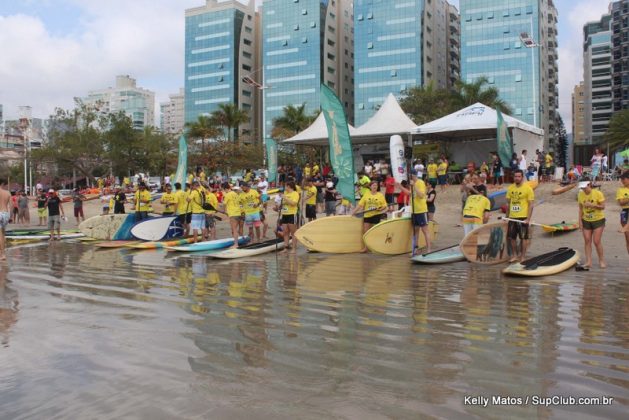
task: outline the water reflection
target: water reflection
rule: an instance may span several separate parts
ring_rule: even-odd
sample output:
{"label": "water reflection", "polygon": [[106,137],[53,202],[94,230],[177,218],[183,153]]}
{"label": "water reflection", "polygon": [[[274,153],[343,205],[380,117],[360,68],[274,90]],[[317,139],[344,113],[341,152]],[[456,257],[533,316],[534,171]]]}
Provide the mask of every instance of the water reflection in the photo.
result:
{"label": "water reflection", "polygon": [[13,326],[17,322],[18,306],[18,295],[17,291],[9,286],[10,282],[7,278],[8,270],[8,266],[4,263],[0,268],[0,346],[7,347],[9,343],[10,332]]}

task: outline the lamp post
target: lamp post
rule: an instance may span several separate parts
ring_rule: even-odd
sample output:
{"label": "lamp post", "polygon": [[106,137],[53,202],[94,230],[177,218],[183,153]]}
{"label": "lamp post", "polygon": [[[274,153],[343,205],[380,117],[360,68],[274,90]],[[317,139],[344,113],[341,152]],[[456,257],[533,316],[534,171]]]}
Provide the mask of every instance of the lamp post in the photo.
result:
{"label": "lamp post", "polygon": [[30,195],[30,189],[28,189],[28,164],[27,160],[28,144],[28,124],[29,126],[28,118],[20,118],[20,129],[22,133],[23,146],[24,152],[24,191],[28,190]]}
{"label": "lamp post", "polygon": [[537,128],[537,115],[538,111],[537,102],[537,95],[536,90],[540,87],[535,85],[537,85],[537,81],[535,67],[535,57],[536,51],[533,49],[541,47],[541,45],[535,42],[531,36],[533,32],[533,21],[531,17],[530,24],[530,34],[526,32],[522,32],[520,35],[520,39],[523,44],[526,48],[531,50],[532,58],[531,60],[532,64],[533,90],[533,123]]}

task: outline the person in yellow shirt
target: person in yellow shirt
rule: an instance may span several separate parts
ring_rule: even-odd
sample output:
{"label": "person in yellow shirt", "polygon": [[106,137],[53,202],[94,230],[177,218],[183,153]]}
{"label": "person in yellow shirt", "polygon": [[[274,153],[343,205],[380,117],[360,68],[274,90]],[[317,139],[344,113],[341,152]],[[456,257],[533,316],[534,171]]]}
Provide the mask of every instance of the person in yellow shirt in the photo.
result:
{"label": "person in yellow shirt", "polygon": [[[205,225],[207,236],[203,239],[208,240],[216,240],[216,210],[205,210]],[[214,209],[218,209],[218,199],[216,195],[212,189],[208,186],[205,190],[205,202],[211,205]]]}
{"label": "person in yellow shirt", "polygon": [[176,190],[175,194],[176,202],[177,202],[176,211],[179,221],[184,228],[185,232],[185,237],[189,235],[190,231],[191,213],[188,212],[190,206],[187,200],[189,193],[189,188],[187,192],[183,190],[181,185],[178,181],[175,185]]}
{"label": "person in yellow shirt", "polygon": [[307,218],[309,222],[316,219],[316,206],[317,190],[316,186],[314,186],[312,178],[306,178],[306,185],[304,188],[305,198],[305,213]]}
{"label": "person in yellow shirt", "polygon": [[621,207],[620,222],[622,227],[621,232],[623,232],[625,236],[627,250],[629,254],[629,171],[622,172],[621,179],[622,187],[618,188],[616,195],[616,199]]}
{"label": "person in yellow shirt", "polygon": [[594,243],[599,259],[599,264],[601,268],[606,268],[606,263],[604,257],[604,252],[601,240],[605,225],[605,216],[604,212],[605,206],[605,197],[601,191],[593,189],[590,181],[581,181],[578,186],[580,190],[578,194],[579,216],[579,227],[583,234],[584,239],[585,257],[585,263],[581,267],[588,270],[592,264],[592,243]]}
{"label": "person in yellow shirt", "polygon": [[318,164],[316,162],[312,167],[312,176],[319,174],[320,170],[320,168]]}
{"label": "person in yellow shirt", "polygon": [[463,211],[463,224],[465,235],[466,235],[476,228],[480,227],[488,222],[490,216],[491,204],[490,200],[482,194],[478,194],[474,189],[468,194]]}
{"label": "person in yellow shirt", "polygon": [[361,197],[370,191],[370,185],[371,181],[370,179],[364,171],[360,171],[359,173],[358,171],[359,181],[358,180],[360,195]]}
{"label": "person in yellow shirt", "polygon": [[142,220],[148,219],[148,214],[150,207],[151,196],[149,192],[145,183],[141,182],[138,187],[138,192],[137,190],[134,196],[135,214],[135,221],[138,222]]}
{"label": "person in yellow shirt", "polygon": [[307,179],[311,177],[312,175],[312,171],[311,167],[309,163],[307,163],[304,168],[303,173],[304,178]]}
{"label": "person in yellow shirt", "polygon": [[430,159],[426,169],[427,170],[428,178],[428,182],[434,185],[437,185],[438,181],[437,171],[439,167],[435,164],[433,159]]}
{"label": "person in yellow shirt", "polygon": [[[363,233],[367,232],[372,227],[379,223],[382,219],[384,213],[388,207],[385,197],[379,190],[379,182],[374,180],[369,184],[370,190],[362,196],[357,206],[352,212],[353,215],[364,210],[363,223]],[[366,249],[362,250],[366,252]]]}
{"label": "person in yellow shirt", "polygon": [[545,156],[545,175],[544,180],[549,181],[550,181],[553,174],[552,172],[554,168],[553,161],[554,160],[552,155],[549,151]]}
{"label": "person in yellow shirt", "polygon": [[[507,217],[514,220],[508,222],[508,231],[507,235],[510,243],[510,248],[514,253],[511,257],[510,262],[524,261],[527,249],[531,239],[529,225],[532,216],[534,205],[534,191],[530,186],[524,183],[524,172],[520,169],[513,171],[514,183],[507,189],[506,196],[508,207]],[[517,246],[517,239],[520,238],[520,247]]]}
{"label": "person in yellow shirt", "polygon": [[[242,209],[244,209],[245,219],[244,219],[249,231],[249,237],[255,242],[259,242],[261,238],[261,231],[260,229],[262,225],[260,214],[260,209],[261,205],[260,194],[255,190],[250,188],[248,183],[241,184],[242,192],[239,197]],[[254,227],[255,229],[255,241],[254,238]]]}
{"label": "person in yellow shirt", "polygon": [[241,220],[244,220],[243,216],[239,196],[232,188],[229,183],[226,182],[222,184],[223,196],[223,204],[224,210],[229,218],[231,231],[234,242],[232,248],[238,248],[238,239]]}
{"label": "person in yellow shirt", "polygon": [[442,157],[439,164],[437,168],[437,172],[438,184],[440,185],[440,189],[442,192],[446,190],[447,184],[447,174],[448,164],[447,160],[443,157]]}
{"label": "person in yellow shirt", "polygon": [[193,238],[191,242],[196,243],[198,239],[198,232],[200,232],[203,238],[207,236],[205,225],[205,211],[203,208],[203,204],[205,199],[204,194],[205,194],[198,181],[193,181],[190,193],[187,200],[190,205],[190,209],[192,213],[190,226]]}
{"label": "person in yellow shirt", "polygon": [[[296,186],[294,181],[288,181],[285,185],[285,191],[281,201],[281,216],[280,221],[285,247],[285,253],[291,248],[289,243],[291,238],[295,234],[297,226],[296,224],[297,214],[300,199],[299,194],[296,190]],[[292,253],[296,252],[297,243],[294,243],[291,251]]]}
{"label": "person in yellow shirt", "polygon": [[[421,231],[425,239],[426,247],[426,252],[431,252],[431,245],[430,234],[428,226],[428,213],[427,192],[426,185],[423,180],[418,179],[417,172],[413,170],[411,172],[411,188],[406,188],[401,184],[397,184],[400,189],[411,198],[412,196],[412,220],[414,239],[414,244],[416,243]],[[413,248],[412,253],[413,257],[416,254],[417,250]]]}
{"label": "person in yellow shirt", "polygon": [[163,194],[159,202],[164,205],[164,209],[162,215],[165,216],[170,216],[174,215],[177,205],[177,199],[176,194],[172,192],[172,187],[170,184],[166,184],[164,187],[165,192]]}

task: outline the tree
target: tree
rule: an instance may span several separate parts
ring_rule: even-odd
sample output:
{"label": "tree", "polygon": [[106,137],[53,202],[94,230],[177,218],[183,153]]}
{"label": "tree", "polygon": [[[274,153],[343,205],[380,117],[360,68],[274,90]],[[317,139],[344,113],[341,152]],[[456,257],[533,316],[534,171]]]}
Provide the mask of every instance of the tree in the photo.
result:
{"label": "tree", "polygon": [[562,117],[559,115],[557,116],[558,124],[558,129],[556,134],[555,153],[554,159],[558,167],[563,167],[564,169],[567,167],[568,143],[568,137]]}
{"label": "tree", "polygon": [[415,122],[420,125],[440,118],[456,110],[451,92],[445,89],[439,88],[435,88],[434,82],[431,81],[427,86],[415,86],[405,90],[404,96],[400,102],[400,106],[409,117]]}
{"label": "tree", "polygon": [[219,104],[218,109],[211,114],[211,117],[217,125],[227,130],[229,141],[234,141],[234,139],[238,140],[239,136],[238,130],[241,125],[249,122],[250,118],[247,112],[238,108],[236,104],[230,103],[223,104]]}
{"label": "tree", "polygon": [[250,168],[256,168],[261,166],[263,161],[263,155],[262,148],[258,145],[237,143],[227,140],[220,140],[212,142],[208,146],[208,152],[206,156],[205,164],[211,172],[219,171],[228,174],[241,169]]}
{"label": "tree", "polygon": [[199,115],[196,121],[186,123],[185,125],[188,130],[187,133],[188,137],[202,141],[202,149],[205,150],[205,142],[216,138],[220,136],[221,132],[217,123],[211,116],[203,115]]}
{"label": "tree", "polygon": [[109,159],[113,173],[126,176],[140,172],[145,163],[145,151],[139,141],[137,131],[133,127],[133,120],[122,111],[118,113],[108,115],[108,129],[104,134],[106,145],[106,154]]}
{"label": "tree", "polygon": [[317,117],[317,115],[307,115],[305,110],[306,104],[304,103],[298,106],[290,105],[283,108],[283,115],[274,119],[273,122],[273,128],[271,134],[272,138],[283,140],[293,136],[309,127]]}
{"label": "tree", "polygon": [[629,110],[625,109],[614,114],[611,119],[605,137],[608,143],[610,150],[614,150],[629,146]]}
{"label": "tree", "polygon": [[512,108],[503,100],[499,97],[499,89],[493,86],[488,87],[489,81],[487,77],[483,76],[474,80],[471,84],[461,80],[457,80],[454,87],[453,96],[454,102],[458,108],[463,108],[478,102],[499,110],[505,114],[513,114]]}

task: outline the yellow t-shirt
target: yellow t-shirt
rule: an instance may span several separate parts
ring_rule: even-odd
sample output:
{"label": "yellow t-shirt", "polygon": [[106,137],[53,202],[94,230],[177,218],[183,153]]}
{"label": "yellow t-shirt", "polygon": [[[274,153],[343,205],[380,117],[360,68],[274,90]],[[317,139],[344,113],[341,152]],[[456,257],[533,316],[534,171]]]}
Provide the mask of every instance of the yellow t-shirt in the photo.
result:
{"label": "yellow t-shirt", "polygon": [[[416,187],[414,191],[412,191],[413,197],[413,208],[412,212],[415,214],[427,213],[428,212],[426,196],[426,186],[423,180],[418,179],[415,183],[415,187]],[[424,198],[420,198],[417,192],[418,190],[424,194]]]}
{"label": "yellow t-shirt", "polygon": [[432,163],[433,164],[428,164],[427,169],[428,174],[428,178],[437,178],[437,170],[438,168],[436,164]]}
{"label": "yellow t-shirt", "polygon": [[551,166],[553,162],[553,159],[551,155],[549,154],[548,153],[545,157],[545,164],[547,168]]}
{"label": "yellow t-shirt", "polygon": [[310,167],[308,166],[307,165],[304,169],[304,177],[307,178],[311,176],[312,171]]}
{"label": "yellow t-shirt", "polygon": [[478,222],[476,220],[471,218],[471,217],[479,219],[482,221],[485,211],[491,211],[491,204],[489,199],[483,195],[479,194],[474,194],[476,195],[471,195],[467,198],[463,212],[463,215],[469,217],[464,217],[464,222],[474,223]]}
{"label": "yellow t-shirt", "polygon": [[287,203],[286,199],[293,201],[294,203],[298,203],[299,199],[299,193],[294,191],[286,194],[284,196],[282,208],[282,215],[295,215],[297,212],[298,204],[291,204]]}
{"label": "yellow t-shirt", "polygon": [[176,199],[177,203],[177,214],[181,215],[187,213],[189,208],[188,204],[187,199],[189,195],[189,192],[181,190],[178,190],[175,194]]}
{"label": "yellow t-shirt", "polygon": [[[593,189],[588,196],[583,190],[579,191],[578,198],[578,203],[582,206],[585,202],[592,203],[598,205],[603,203],[605,200],[603,193],[599,190]],[[604,211],[600,209],[588,208],[582,207],[583,216],[583,220],[589,222],[595,222],[601,220],[605,218]]]}
{"label": "yellow t-shirt", "polygon": [[[138,190],[135,194],[135,210],[137,211],[146,212],[150,211],[150,203],[151,197],[150,192],[146,190],[142,191]],[[146,202],[141,204],[140,201]]]}
{"label": "yellow t-shirt", "polygon": [[523,183],[519,188],[514,184],[510,185],[506,193],[506,197],[508,204],[508,218],[528,218],[529,203],[535,200],[533,188]]}
{"label": "yellow t-shirt", "polygon": [[190,184],[191,184],[194,178],[193,174],[188,174],[187,178],[187,182]]}
{"label": "yellow t-shirt", "polygon": [[225,206],[228,217],[237,217],[241,216],[242,211],[241,210],[239,197],[237,193],[233,191],[228,191],[223,198],[223,202]]}
{"label": "yellow t-shirt", "polygon": [[[218,199],[216,195],[212,192],[208,190],[205,193],[205,199],[206,203],[212,205],[215,209],[218,208]],[[205,213],[211,215],[217,213],[213,210],[205,210]]]}
{"label": "yellow t-shirt", "polygon": [[363,217],[367,218],[375,216],[381,213],[382,210],[377,210],[379,209],[386,208],[387,204],[385,198],[382,193],[378,192],[374,194],[370,191],[362,196],[358,204],[360,206],[366,211]]}
{"label": "yellow t-shirt", "polygon": [[316,205],[317,189],[314,185],[310,187],[307,186],[303,189],[306,193],[306,198],[309,192],[312,196],[308,198],[307,197],[306,204],[309,205]]}
{"label": "yellow t-shirt", "polygon": [[259,213],[260,209],[259,210],[260,195],[256,190],[250,189],[247,193],[243,192],[239,195],[240,203],[242,208],[244,208],[245,214],[254,214]]}
{"label": "yellow t-shirt", "polygon": [[441,175],[439,176],[446,175],[446,173],[448,168],[448,164],[444,162],[443,162],[439,164],[437,170],[437,175]]}
{"label": "yellow t-shirt", "polygon": [[201,182],[205,182],[207,178],[205,172],[201,171],[199,175],[199,178]]}
{"label": "yellow t-shirt", "polygon": [[203,198],[202,196],[203,192],[198,189],[191,191],[189,196],[190,202],[190,211],[194,214],[200,214],[204,213],[204,209],[202,208]]}
{"label": "yellow t-shirt", "polygon": [[369,186],[370,182],[371,182],[370,178],[366,175],[365,175],[359,180],[360,192],[361,197],[370,191]]}
{"label": "yellow t-shirt", "polygon": [[177,198],[175,193],[164,193],[162,196],[160,201],[162,201],[164,205],[164,212],[174,212],[175,208],[177,205]]}
{"label": "yellow t-shirt", "polygon": [[319,166],[315,164],[312,168],[312,172],[314,176],[315,175],[318,174],[320,170]]}
{"label": "yellow t-shirt", "polygon": [[[616,200],[627,199],[629,199],[629,188],[625,187],[620,187],[617,191],[616,196]],[[624,209],[629,209],[629,203],[627,204],[620,206]]]}

